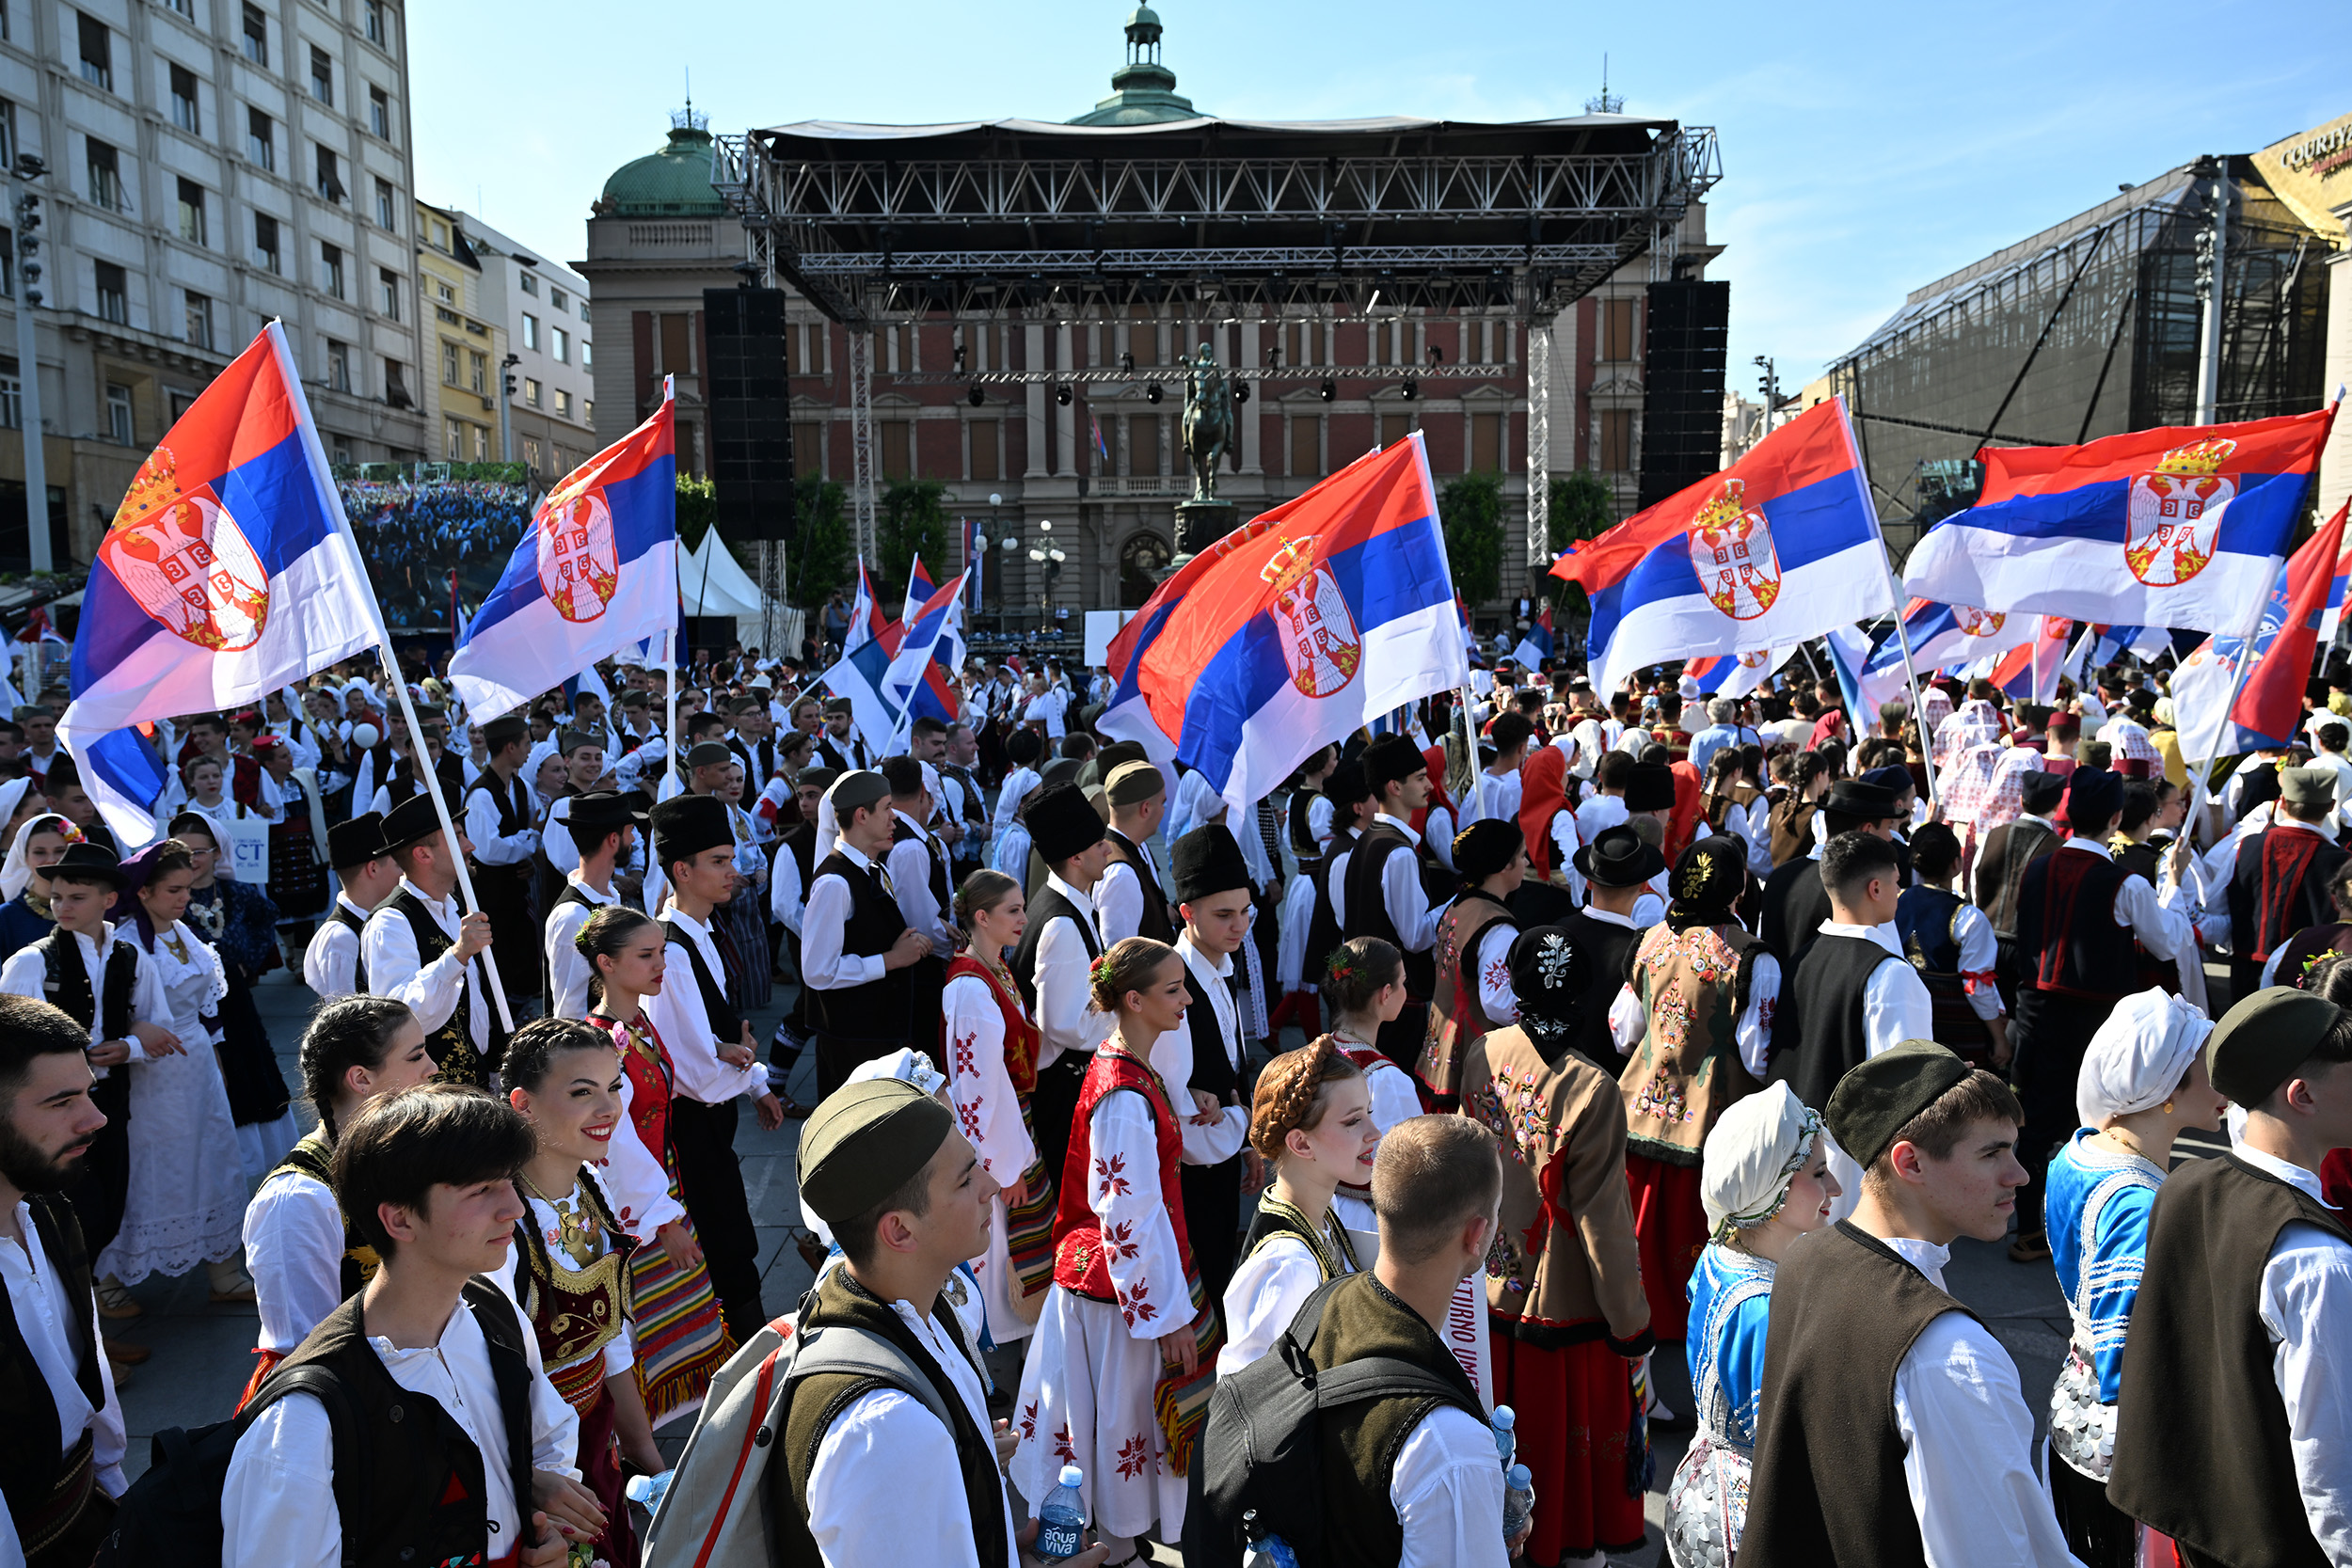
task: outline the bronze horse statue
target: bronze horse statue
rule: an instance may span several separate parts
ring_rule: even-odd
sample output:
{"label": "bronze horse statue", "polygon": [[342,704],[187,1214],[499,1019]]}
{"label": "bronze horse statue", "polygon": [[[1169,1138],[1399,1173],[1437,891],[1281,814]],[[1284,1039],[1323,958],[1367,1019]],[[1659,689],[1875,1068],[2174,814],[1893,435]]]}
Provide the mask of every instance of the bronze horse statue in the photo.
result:
{"label": "bronze horse statue", "polygon": [[1216,362],[1212,346],[1203,342],[1194,359],[1186,362],[1182,440],[1196,481],[1194,502],[1215,500],[1217,471],[1231,444],[1235,427],[1234,410],[1228,380]]}

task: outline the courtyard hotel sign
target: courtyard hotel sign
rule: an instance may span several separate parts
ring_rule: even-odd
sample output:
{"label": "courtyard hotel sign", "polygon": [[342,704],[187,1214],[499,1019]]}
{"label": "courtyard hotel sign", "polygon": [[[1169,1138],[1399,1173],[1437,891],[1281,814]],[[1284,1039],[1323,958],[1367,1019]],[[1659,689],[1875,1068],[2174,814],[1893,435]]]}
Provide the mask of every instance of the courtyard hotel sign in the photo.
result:
{"label": "courtyard hotel sign", "polygon": [[2254,164],[2267,184],[2307,224],[2341,249],[2345,244],[2344,224],[2332,215],[2333,210],[2352,202],[2352,113],[2277,143],[2253,155]]}

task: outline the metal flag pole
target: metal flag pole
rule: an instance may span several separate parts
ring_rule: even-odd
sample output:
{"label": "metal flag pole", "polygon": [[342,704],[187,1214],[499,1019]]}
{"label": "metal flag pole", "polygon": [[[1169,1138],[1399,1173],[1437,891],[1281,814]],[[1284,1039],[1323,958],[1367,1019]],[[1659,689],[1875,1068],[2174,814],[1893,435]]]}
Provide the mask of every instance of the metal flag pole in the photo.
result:
{"label": "metal flag pole", "polygon": [[675,785],[678,777],[677,753],[680,739],[676,726],[676,697],[677,676],[675,659],[675,626],[664,632],[662,662],[665,677],[666,706],[665,728],[665,782]]}
{"label": "metal flag pole", "polygon": [[1940,802],[1936,789],[1932,739],[1925,726],[1923,698],[1907,633],[1900,585],[1893,578],[1890,563],[1889,579],[1897,589],[1897,607],[1894,619],[1912,699],[1911,720],[1919,729],[1923,753],[1927,764],[1926,772],[1929,802],[1931,813],[1940,812]]}

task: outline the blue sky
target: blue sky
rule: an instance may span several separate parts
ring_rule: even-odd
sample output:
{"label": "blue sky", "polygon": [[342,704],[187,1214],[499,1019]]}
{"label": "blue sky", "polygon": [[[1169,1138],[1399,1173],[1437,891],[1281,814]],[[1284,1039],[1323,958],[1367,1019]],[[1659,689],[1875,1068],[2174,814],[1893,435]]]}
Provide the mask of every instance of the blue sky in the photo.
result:
{"label": "blue sky", "polygon": [[[1578,114],[1599,84],[1603,54],[1628,110],[1718,128],[1725,176],[1709,201],[1710,238],[1728,247],[1708,275],[1732,281],[1731,386],[1753,393],[1755,355],[1776,356],[1784,386],[1797,386],[1893,311],[1908,291],[2203,151],[2249,151],[2352,110],[2352,6],[2131,4],[1565,6],[1490,0],[1412,6],[1391,0],[1165,0],[1165,61],[1203,113],[1272,119],[1400,114],[1489,121]],[[653,8],[610,0],[416,5],[409,20],[420,196],[473,210],[503,230],[564,261],[583,253],[585,213],[612,168],[660,145],[691,70],[694,101],[721,130],[817,118],[881,121],[1072,117],[1107,92],[1128,6],[1095,0],[1022,0],[998,8],[920,0],[821,5],[722,0]]]}

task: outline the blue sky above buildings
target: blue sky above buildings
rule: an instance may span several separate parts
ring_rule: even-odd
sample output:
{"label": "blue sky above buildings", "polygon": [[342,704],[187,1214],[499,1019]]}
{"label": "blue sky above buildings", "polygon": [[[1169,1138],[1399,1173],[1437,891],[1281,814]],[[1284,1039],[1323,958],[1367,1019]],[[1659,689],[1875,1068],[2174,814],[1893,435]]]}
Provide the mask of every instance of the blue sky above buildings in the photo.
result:
{"label": "blue sky above buildings", "polygon": [[[1772,354],[1791,388],[1867,334],[1918,286],[2204,151],[2249,151],[2352,109],[2352,7],[2229,4],[1728,5],[1560,5],[1520,0],[1153,0],[1167,28],[1163,58],[1202,113],[1250,119],[1315,119],[1392,114],[1491,121],[1577,114],[1599,86],[1603,59],[1628,111],[1718,127],[1725,174],[1709,205],[1710,237],[1728,247],[1708,276],[1732,281],[1732,387],[1754,394],[1753,356]],[[409,10],[417,180],[424,199],[475,211],[499,229],[565,261],[583,254],[585,214],[611,169],[659,146],[687,85],[718,131],[816,118],[893,122],[1005,118],[1068,119],[1107,93],[1129,6],[1096,0],[1019,0],[993,6],[925,0],[705,0],[656,8],[610,0],[473,0]]]}

